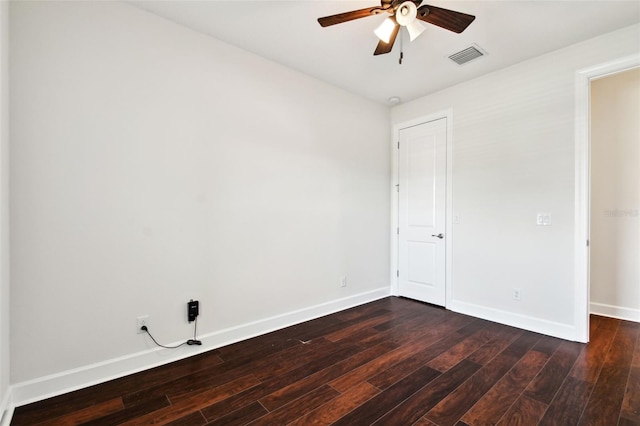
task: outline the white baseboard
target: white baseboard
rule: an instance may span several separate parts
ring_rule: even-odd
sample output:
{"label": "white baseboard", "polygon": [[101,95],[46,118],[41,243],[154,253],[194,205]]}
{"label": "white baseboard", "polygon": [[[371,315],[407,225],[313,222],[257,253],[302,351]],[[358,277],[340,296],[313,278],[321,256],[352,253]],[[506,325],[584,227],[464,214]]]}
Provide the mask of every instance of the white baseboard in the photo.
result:
{"label": "white baseboard", "polygon": [[16,407],[104,382],[185,358],[240,341],[333,313],[390,296],[390,287],[386,287],[294,311],[201,336],[202,346],[187,346],[175,351],[164,351],[160,348],[149,350],[59,373],[12,385],[12,396],[8,406]]}
{"label": "white baseboard", "polygon": [[590,302],[590,313],[629,321],[640,322],[640,310],[605,304]]}
{"label": "white baseboard", "polygon": [[577,337],[577,329],[572,325],[564,324],[529,316],[468,303],[459,301],[452,301],[447,308],[456,312],[487,320],[543,334],[567,340],[576,341],[580,341]]}

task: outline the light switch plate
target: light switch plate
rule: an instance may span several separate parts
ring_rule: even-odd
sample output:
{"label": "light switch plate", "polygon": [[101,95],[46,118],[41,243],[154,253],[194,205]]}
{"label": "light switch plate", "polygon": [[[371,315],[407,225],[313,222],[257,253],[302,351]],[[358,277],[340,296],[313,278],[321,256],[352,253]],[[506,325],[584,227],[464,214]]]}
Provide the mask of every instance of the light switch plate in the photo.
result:
{"label": "light switch plate", "polygon": [[551,221],[551,214],[549,213],[538,213],[537,216],[536,221],[536,225],[541,226],[551,226],[552,222]]}

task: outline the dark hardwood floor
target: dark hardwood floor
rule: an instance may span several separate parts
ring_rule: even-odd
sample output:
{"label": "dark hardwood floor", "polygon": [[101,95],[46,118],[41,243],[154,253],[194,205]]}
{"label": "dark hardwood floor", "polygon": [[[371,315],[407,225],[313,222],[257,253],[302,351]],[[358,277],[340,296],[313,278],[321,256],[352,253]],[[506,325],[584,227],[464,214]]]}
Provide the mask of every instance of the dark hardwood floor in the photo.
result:
{"label": "dark hardwood floor", "polygon": [[640,324],[596,316],[591,319],[591,342],[587,345],[562,340],[485,321],[405,299],[391,297],[136,374],[15,409],[12,425],[138,425],[155,424],[188,425],[380,425],[640,425]]}

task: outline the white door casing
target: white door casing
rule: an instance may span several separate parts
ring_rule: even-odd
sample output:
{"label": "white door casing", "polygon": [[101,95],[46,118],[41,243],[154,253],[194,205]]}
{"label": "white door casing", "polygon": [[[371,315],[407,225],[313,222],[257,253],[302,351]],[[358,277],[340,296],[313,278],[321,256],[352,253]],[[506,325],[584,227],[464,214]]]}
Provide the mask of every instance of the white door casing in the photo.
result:
{"label": "white door casing", "polygon": [[447,118],[436,120],[405,128],[399,129],[398,164],[398,295],[442,306],[446,304],[445,272],[446,268],[446,228],[447,128]]}

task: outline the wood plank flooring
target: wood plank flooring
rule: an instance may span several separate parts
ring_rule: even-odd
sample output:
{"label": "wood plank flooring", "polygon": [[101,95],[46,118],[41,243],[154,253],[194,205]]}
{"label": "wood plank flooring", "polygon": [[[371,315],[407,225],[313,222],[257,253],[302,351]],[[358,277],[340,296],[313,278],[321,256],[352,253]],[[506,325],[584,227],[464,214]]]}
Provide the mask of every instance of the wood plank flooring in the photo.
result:
{"label": "wood plank flooring", "polygon": [[596,316],[591,318],[591,342],[586,345],[562,340],[458,314],[436,307],[406,299],[390,297],[143,372],[15,409],[12,425],[263,425],[434,425],[451,426],[498,425],[640,425],[640,324]]}

